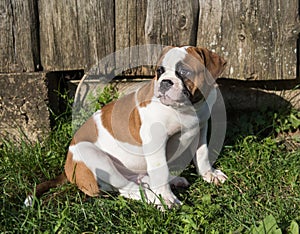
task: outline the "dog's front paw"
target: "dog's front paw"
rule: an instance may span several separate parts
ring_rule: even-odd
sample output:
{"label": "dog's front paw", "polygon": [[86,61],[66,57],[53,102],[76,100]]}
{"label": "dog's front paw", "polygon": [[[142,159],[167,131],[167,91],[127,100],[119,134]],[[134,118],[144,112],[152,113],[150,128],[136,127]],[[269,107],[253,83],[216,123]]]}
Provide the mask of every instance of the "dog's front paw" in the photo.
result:
{"label": "dog's front paw", "polygon": [[165,210],[165,206],[170,209],[173,207],[177,206],[182,205],[182,202],[174,195],[172,191],[168,189],[166,190],[162,189],[164,190],[159,189],[159,190],[152,191],[154,192],[154,198],[153,196],[150,202],[151,203],[157,206],[157,208],[161,210]]}
{"label": "dog's front paw", "polygon": [[165,206],[169,209],[173,208],[174,207],[182,205],[182,202],[172,193],[167,195],[162,195],[158,197],[159,199],[159,200],[156,204],[158,208],[159,209],[163,211],[165,210]]}
{"label": "dog's front paw", "polygon": [[215,183],[213,184],[219,185],[220,183],[224,183],[228,177],[220,170],[212,169],[214,170],[206,172],[203,176],[202,176],[204,180],[210,183]]}

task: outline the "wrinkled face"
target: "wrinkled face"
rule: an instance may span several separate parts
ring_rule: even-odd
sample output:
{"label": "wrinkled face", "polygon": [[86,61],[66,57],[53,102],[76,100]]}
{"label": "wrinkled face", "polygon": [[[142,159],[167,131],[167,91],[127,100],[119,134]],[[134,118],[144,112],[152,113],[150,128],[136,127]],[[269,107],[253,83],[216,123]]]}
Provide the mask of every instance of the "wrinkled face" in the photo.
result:
{"label": "wrinkled face", "polygon": [[[173,106],[180,106],[192,103],[192,105],[202,100],[208,96],[210,90],[213,86],[215,82],[215,78],[222,72],[226,63],[224,60],[214,53],[206,49],[194,47],[166,47],[163,51],[158,63],[156,73],[154,94],[163,104]],[[208,71],[210,67],[212,71]]]}

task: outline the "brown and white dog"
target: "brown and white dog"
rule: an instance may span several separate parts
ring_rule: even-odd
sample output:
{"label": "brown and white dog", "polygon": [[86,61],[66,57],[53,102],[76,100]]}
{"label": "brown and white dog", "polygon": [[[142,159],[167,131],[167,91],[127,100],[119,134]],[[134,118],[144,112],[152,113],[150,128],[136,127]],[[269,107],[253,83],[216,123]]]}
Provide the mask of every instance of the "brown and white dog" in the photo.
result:
{"label": "brown and white dog", "polygon": [[[97,196],[102,191],[117,191],[124,197],[140,200],[144,196],[148,202],[161,206],[163,202],[169,207],[181,203],[171,190],[171,185],[178,186],[188,186],[189,182],[185,178],[173,176],[175,172],[180,173],[193,158],[198,172],[205,181],[217,183],[226,181],[227,176],[219,170],[214,169],[210,163],[206,137],[210,111],[216,99],[215,79],[223,72],[226,63],[220,56],[204,48],[184,46],[186,47],[165,47],[158,61],[155,79],[136,91],[121,98],[105,106],[90,117],[81,127],[74,136],[68,150],[64,173],[53,180],[37,185],[36,196],[40,195],[51,188],[69,181],[76,184],[81,191],[90,196]],[[32,196],[28,196],[25,201],[26,205],[32,205]]]}

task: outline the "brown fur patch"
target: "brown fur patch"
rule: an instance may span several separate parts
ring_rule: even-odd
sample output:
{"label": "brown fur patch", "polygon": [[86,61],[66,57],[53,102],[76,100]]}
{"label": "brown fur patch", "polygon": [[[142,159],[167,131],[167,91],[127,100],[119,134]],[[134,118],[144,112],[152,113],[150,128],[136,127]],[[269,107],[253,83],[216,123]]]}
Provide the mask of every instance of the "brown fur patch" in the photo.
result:
{"label": "brown fur patch", "polygon": [[130,93],[132,94],[127,95],[116,101],[105,106],[101,110],[101,114],[102,112],[101,118],[102,124],[114,138],[122,142],[126,142],[133,145],[141,145],[142,141],[140,135],[141,120],[140,117],[139,112],[136,106],[135,93]]}
{"label": "brown fur patch", "polygon": [[145,107],[149,104],[150,104],[152,99],[154,95],[154,78],[153,80],[139,89],[137,95],[137,99],[140,107]]}
{"label": "brown fur patch", "polygon": [[[205,79],[207,79],[205,75],[205,66],[203,58],[197,53],[194,47],[189,47],[186,49],[188,53],[183,61],[183,63],[188,65],[193,71],[194,72],[194,76],[189,80],[189,79],[185,81],[185,84],[191,93],[193,97],[190,97],[192,103],[196,102],[200,100],[204,97],[207,97],[209,93],[210,89],[210,87],[207,83]],[[199,64],[200,61],[202,65]],[[214,81],[212,78],[211,79]]]}
{"label": "brown fur patch", "polygon": [[214,79],[216,79],[224,70],[227,62],[221,57],[217,54],[205,48],[199,47],[189,47],[186,49],[188,53],[193,55],[194,57],[199,59],[204,65],[211,74]]}
{"label": "brown fur patch", "polygon": [[93,143],[97,141],[98,135],[98,130],[95,122],[93,119],[93,117],[90,117],[79,129],[75,134],[72,141],[72,144],[76,144],[76,143],[84,141],[91,142]]}
{"label": "brown fur patch", "polygon": [[[209,93],[215,82],[215,79],[222,73],[224,69],[226,64],[225,60],[215,53],[212,52],[205,48],[197,47],[189,47],[185,50],[189,53],[188,54],[183,62],[192,68],[194,72],[194,76],[191,80],[187,80],[185,83],[188,88],[193,96],[191,99],[192,103],[199,101],[204,95],[205,99],[209,94]],[[203,66],[199,65],[199,62],[204,65]]]}
{"label": "brown fur patch", "polygon": [[71,152],[69,150],[67,156],[67,157],[65,165],[65,172],[66,176],[71,183],[75,183],[81,191],[82,191],[89,196],[98,196],[100,191],[98,185],[97,181],[94,175],[86,165],[82,162],[77,162],[73,160],[73,156]]}
{"label": "brown fur patch", "polygon": [[115,136],[112,127],[112,113],[115,106],[115,102],[112,102],[102,107],[101,112],[101,118],[102,124],[114,138]]}

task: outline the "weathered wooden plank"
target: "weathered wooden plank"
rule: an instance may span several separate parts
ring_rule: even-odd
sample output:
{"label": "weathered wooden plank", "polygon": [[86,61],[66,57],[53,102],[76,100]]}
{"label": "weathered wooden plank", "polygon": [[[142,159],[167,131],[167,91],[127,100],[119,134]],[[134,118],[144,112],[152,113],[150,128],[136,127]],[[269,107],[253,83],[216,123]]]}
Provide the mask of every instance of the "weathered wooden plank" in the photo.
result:
{"label": "weathered wooden plank", "polygon": [[208,47],[214,50],[225,57],[228,62],[227,68],[223,73],[224,77],[253,80],[296,79],[297,61],[297,39],[299,32],[298,0],[292,0],[288,1],[282,0],[267,1],[245,0],[224,1],[212,0],[200,0],[200,11],[198,29],[197,45]]}
{"label": "weathered wooden plank", "polygon": [[36,0],[1,0],[0,3],[0,53],[0,72],[26,72],[35,70],[39,63],[38,39],[37,22],[38,22],[37,15],[37,4]]}
{"label": "weathered wooden plank", "polygon": [[115,0],[115,13],[116,35],[116,50],[117,50],[141,44],[145,44],[145,24],[147,8],[147,0]]}
{"label": "weathered wooden plank", "polygon": [[101,58],[114,51],[114,1],[108,0],[104,0],[100,1],[96,0],[55,0],[51,1],[45,0],[39,0],[41,53],[41,59],[44,69],[53,71],[60,70],[72,70],[83,69],[87,70],[97,63]]}
{"label": "weathered wooden plank", "polygon": [[158,45],[196,45],[196,26],[198,22],[198,14],[199,6],[197,0],[190,0],[186,1],[176,0],[168,0],[164,1],[156,0],[147,1],[146,20],[141,23],[145,23],[144,30],[144,36],[146,44],[152,44],[157,46],[148,47],[147,50],[142,50],[139,57],[147,61],[150,66],[141,68],[140,74],[147,75],[154,75],[154,67],[157,61],[157,58],[162,48]]}
{"label": "weathered wooden plank", "polygon": [[[147,0],[115,0],[115,15],[116,35],[116,51],[123,50],[127,48],[139,45],[142,45],[146,43],[145,36],[145,25],[147,10]],[[128,75],[141,75],[148,74],[152,70],[148,70],[144,67],[140,66],[135,68],[137,65],[141,65],[144,56],[146,52],[140,48],[137,48],[133,50],[129,50],[127,54],[122,54],[115,59],[117,59],[116,64],[118,66],[123,66],[125,70],[129,68],[125,73]]]}
{"label": "weathered wooden plank", "polygon": [[186,1],[178,0],[168,0],[164,1],[158,0],[148,1],[147,11],[146,26],[145,32],[146,34],[146,42],[150,44],[175,45],[196,45],[196,28],[198,17],[198,1],[190,0]]}

